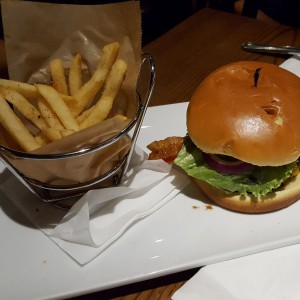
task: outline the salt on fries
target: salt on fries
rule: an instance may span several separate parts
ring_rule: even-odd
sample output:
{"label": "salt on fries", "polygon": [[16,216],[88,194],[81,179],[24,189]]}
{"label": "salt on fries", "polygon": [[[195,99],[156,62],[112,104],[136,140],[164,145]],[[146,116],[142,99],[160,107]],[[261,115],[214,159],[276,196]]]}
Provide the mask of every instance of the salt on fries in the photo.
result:
{"label": "salt on fries", "polygon": [[79,126],[72,114],[71,111],[60,95],[53,87],[41,84],[36,84],[37,89],[40,94],[50,106],[59,119],[66,129],[73,129],[73,130],[77,131],[79,130]]}
{"label": "salt on fries", "polygon": [[74,56],[71,62],[69,74],[69,89],[70,95],[74,96],[80,89],[82,86],[82,81],[81,62],[81,56],[82,55],[78,54]]}
{"label": "salt on fries", "polygon": [[[52,141],[58,140],[80,130],[91,126],[106,119],[112,108],[114,100],[119,92],[126,74],[127,68],[127,64],[121,59],[117,59],[117,55],[119,50],[119,44],[116,42],[104,46],[96,69],[89,80],[83,84],[82,79],[82,75],[81,58],[80,54],[75,55],[71,61],[68,76],[66,76],[61,59],[52,59],[49,66],[52,83],[48,85],[42,84],[31,84],[5,79],[0,79],[0,122],[5,130],[24,151],[32,151]],[[38,129],[36,130],[25,126],[24,118],[19,118],[19,113]],[[102,95],[97,99],[94,98],[103,88]],[[126,117],[120,116],[120,120],[126,120]]]}
{"label": "salt on fries", "polygon": [[62,59],[52,59],[50,63],[50,72],[51,78],[53,82],[53,86],[59,93],[63,94],[68,95],[68,89],[65,76],[63,64],[61,60]]}
{"label": "salt on fries", "polygon": [[119,59],[113,64],[109,75],[103,92],[98,102],[92,106],[87,117],[80,125],[80,129],[86,128],[106,119],[112,107],[114,98],[115,98],[120,88],[124,78],[127,68],[126,64],[123,60]]}
{"label": "salt on fries", "polygon": [[0,87],[2,87],[14,90],[18,92],[28,99],[37,99],[39,95],[35,87],[32,85],[26,83],[10,80],[4,79],[0,79]]}
{"label": "salt on fries", "polygon": [[31,151],[36,149],[40,147],[40,144],[36,141],[34,137],[12,110],[2,95],[0,93],[0,107],[1,105],[0,114],[0,119],[1,123],[6,130],[15,140],[25,151]]}
{"label": "salt on fries", "polygon": [[48,127],[59,130],[63,130],[64,128],[62,124],[59,119],[50,106],[41,96],[37,101],[37,105],[46,123],[47,123]]}
{"label": "salt on fries", "polygon": [[74,109],[74,114],[76,118],[84,109],[87,105],[95,96],[102,87],[113,64],[115,60],[118,53],[119,47],[119,43],[112,43],[107,45],[102,49],[102,53],[96,70],[88,82],[86,82],[78,92],[74,94],[74,98],[78,101],[77,102]]}

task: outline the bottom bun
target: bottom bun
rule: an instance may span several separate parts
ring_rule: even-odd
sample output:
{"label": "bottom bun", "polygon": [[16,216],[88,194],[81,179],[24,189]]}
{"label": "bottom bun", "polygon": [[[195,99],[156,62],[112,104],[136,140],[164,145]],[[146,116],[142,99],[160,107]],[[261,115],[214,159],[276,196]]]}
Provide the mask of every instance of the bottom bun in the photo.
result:
{"label": "bottom bun", "polygon": [[281,187],[273,192],[270,193],[266,196],[259,198],[254,197],[249,195],[241,196],[236,193],[228,192],[221,189],[218,189],[210,185],[203,181],[192,178],[194,182],[198,185],[206,196],[220,206],[226,208],[230,210],[247,213],[263,213],[275,211],[286,207],[299,200],[300,196],[300,173],[289,180]]}

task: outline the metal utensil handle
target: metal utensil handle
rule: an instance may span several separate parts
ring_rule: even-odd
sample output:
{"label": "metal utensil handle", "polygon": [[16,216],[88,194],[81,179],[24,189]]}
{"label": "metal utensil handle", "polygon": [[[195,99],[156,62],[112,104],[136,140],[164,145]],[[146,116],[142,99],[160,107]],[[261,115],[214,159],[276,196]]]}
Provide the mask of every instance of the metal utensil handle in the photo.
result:
{"label": "metal utensil handle", "polygon": [[256,44],[251,42],[247,42],[243,44],[242,45],[242,49],[249,51],[256,52],[260,52],[278,54],[288,54],[292,55],[295,54],[300,53],[300,48],[291,46],[278,46],[272,45]]}

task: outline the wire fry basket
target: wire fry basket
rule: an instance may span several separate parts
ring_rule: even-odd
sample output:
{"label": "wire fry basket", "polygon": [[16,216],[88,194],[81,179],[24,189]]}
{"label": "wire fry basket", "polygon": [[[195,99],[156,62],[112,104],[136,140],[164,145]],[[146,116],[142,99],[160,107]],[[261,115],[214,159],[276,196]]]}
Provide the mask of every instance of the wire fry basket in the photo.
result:
{"label": "wire fry basket", "polygon": [[[132,156],[144,117],[153,92],[155,81],[155,65],[153,57],[147,53],[142,56],[139,80],[141,80],[141,72],[146,70],[148,74],[147,91],[144,91],[145,95],[141,96],[139,89],[139,84],[137,84],[136,101],[136,109],[135,114],[128,125],[123,130],[101,143],[96,145],[86,147],[82,149],[70,152],[51,154],[36,154],[17,151],[0,145],[0,157],[5,166],[34,194],[44,202],[50,203],[61,208],[69,208],[82,196],[89,190],[94,189],[117,186],[121,184],[123,180]],[[105,151],[111,146],[117,145],[123,138],[130,139],[130,147],[123,157],[116,162],[111,169],[97,177],[81,183],[62,185],[46,183],[26,176],[22,173],[10,162],[10,158],[28,160],[32,162],[36,160],[40,161],[65,160],[71,158],[83,157],[95,152]]]}

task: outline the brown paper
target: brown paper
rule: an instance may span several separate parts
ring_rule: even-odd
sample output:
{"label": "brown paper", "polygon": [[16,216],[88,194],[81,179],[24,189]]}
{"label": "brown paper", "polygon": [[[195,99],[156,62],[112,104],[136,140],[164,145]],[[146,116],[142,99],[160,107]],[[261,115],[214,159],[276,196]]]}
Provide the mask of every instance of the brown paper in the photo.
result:
{"label": "brown paper", "polygon": [[[8,68],[10,79],[32,83],[36,82],[49,83],[50,78],[48,65],[51,59],[58,58],[63,59],[65,70],[69,67],[72,56],[80,52],[87,69],[91,74],[95,69],[103,46],[112,42],[119,42],[120,46],[118,57],[124,59],[128,65],[127,74],[119,94],[116,99],[109,119],[92,127],[71,135],[57,142],[53,142],[37,150],[33,153],[63,153],[101,144],[104,141],[120,132],[128,124],[111,117],[116,114],[122,114],[130,118],[134,117],[137,112],[136,89],[137,79],[139,74],[141,58],[141,21],[139,1],[132,1],[101,5],[76,5],[43,3],[24,1],[2,1],[2,13]],[[7,157],[13,166],[26,176],[50,184],[70,184],[84,182],[95,178],[107,172],[119,162],[127,153],[131,144],[131,140],[125,136],[117,142],[104,150],[66,159],[36,160]]]}
{"label": "brown paper", "polygon": [[[56,185],[67,185],[86,182],[94,179],[110,170],[120,162],[128,152],[131,145],[131,141],[129,137],[125,135],[113,144],[109,146],[91,153],[58,159],[17,159],[7,155],[6,157],[14,167],[27,177],[44,183]],[[89,147],[96,146],[114,136],[124,129],[128,122],[125,123],[117,118],[111,118],[102,124],[98,124],[92,127],[86,129],[40,148],[32,152],[34,154],[63,153],[66,148],[70,151],[75,151]]]}

